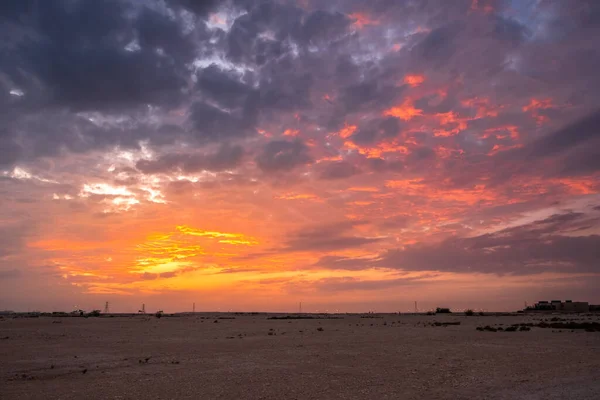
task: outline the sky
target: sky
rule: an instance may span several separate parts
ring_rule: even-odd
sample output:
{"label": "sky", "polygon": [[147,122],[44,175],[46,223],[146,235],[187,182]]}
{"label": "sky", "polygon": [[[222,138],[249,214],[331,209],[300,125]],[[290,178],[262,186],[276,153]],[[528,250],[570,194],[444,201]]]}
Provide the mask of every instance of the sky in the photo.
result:
{"label": "sky", "polygon": [[125,0],[0,1],[0,309],[59,311],[103,309],[106,301],[113,312],[136,312],[145,303],[147,311],[206,311],[290,311],[333,312],[398,311],[427,310],[440,306],[456,309],[515,310],[539,300],[568,299],[600,303],[600,86],[600,2],[594,0],[565,1],[423,0],[269,0],[265,1]]}

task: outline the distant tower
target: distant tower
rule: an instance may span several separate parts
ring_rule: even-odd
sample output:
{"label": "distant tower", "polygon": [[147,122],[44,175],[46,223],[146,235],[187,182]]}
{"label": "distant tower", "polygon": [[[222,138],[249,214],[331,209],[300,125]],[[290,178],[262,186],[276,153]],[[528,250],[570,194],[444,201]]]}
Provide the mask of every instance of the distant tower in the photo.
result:
{"label": "distant tower", "polygon": [[109,302],[107,301],[106,300],[104,310],[104,314],[108,314],[110,312],[109,309]]}
{"label": "distant tower", "polygon": [[417,302],[416,300],[414,303],[414,310],[415,314],[418,313]]}
{"label": "distant tower", "polygon": [[145,314],[146,310],[145,312],[145,304],[142,304],[142,306],[141,313]]}
{"label": "distant tower", "polygon": [[302,302],[300,302],[299,305],[299,313],[302,313]]}
{"label": "distant tower", "polygon": [[193,313],[195,313],[195,301],[193,304]]}

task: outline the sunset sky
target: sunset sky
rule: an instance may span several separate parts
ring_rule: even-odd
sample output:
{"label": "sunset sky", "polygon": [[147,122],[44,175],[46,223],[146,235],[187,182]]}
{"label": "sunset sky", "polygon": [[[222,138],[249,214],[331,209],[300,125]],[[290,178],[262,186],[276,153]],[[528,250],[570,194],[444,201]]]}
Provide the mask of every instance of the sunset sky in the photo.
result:
{"label": "sunset sky", "polygon": [[600,302],[600,1],[381,0],[153,1],[72,0],[56,1],[13,0],[0,4],[0,310],[43,310],[102,309],[107,300],[114,312],[136,312],[144,302],[147,310],[190,311],[195,301],[197,311],[296,311],[301,300],[304,311],[403,311],[447,306],[457,309],[515,310],[537,300],[566,299]]}

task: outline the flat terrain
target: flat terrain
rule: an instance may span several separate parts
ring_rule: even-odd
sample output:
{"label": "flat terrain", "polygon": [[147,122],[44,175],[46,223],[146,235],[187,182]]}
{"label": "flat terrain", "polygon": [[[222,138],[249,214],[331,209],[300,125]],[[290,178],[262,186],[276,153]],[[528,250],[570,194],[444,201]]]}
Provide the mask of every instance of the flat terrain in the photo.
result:
{"label": "flat terrain", "polygon": [[[600,399],[600,332],[532,327],[530,331],[477,331],[477,326],[507,327],[512,324],[533,322],[554,317],[593,322],[599,321],[599,316],[541,316],[387,315],[377,318],[362,318],[358,315],[344,315],[337,319],[273,320],[265,315],[196,314],[189,316],[155,318],[151,316],[84,318],[0,318],[0,399],[387,399]],[[435,323],[460,322],[460,325],[436,326]]]}

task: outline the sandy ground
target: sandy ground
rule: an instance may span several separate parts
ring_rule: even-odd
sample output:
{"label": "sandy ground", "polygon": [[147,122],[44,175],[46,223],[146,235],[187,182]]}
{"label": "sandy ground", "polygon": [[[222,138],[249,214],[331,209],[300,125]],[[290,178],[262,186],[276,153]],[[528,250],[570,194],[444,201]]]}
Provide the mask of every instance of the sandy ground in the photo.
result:
{"label": "sandy ground", "polygon": [[[356,315],[335,319],[296,320],[268,320],[266,315],[238,316],[233,319],[219,319],[214,315],[202,314],[184,317],[50,318],[0,319],[0,399],[401,399],[600,399],[600,332],[591,332],[534,328],[527,332],[479,332],[477,326],[507,326],[513,323],[534,321],[539,316],[479,316],[439,315],[433,316],[387,315],[382,318],[362,318]],[[460,325],[430,326],[433,321],[445,322],[461,321]]]}

